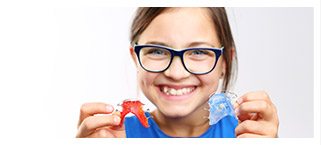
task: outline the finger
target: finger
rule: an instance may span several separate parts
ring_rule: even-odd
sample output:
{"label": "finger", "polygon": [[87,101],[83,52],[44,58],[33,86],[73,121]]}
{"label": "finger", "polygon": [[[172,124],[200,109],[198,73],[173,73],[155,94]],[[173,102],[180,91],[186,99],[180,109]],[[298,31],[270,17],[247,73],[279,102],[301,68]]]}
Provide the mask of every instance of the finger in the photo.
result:
{"label": "finger", "polygon": [[84,120],[79,127],[79,128],[78,132],[77,137],[85,137],[91,134],[97,129],[102,127],[111,126],[115,126],[119,125],[120,121],[120,117],[117,115],[111,115],[107,116],[91,116],[84,119]]}
{"label": "finger", "polygon": [[121,113],[122,112],[116,111],[112,113],[114,114],[112,115],[116,115],[119,116],[120,120],[117,126],[111,126],[110,128],[113,130],[119,130],[117,131],[122,130],[124,130],[124,126],[126,125],[122,125],[125,123],[123,121],[123,124],[119,124],[121,123],[121,117],[120,119]]}
{"label": "finger", "polygon": [[268,128],[261,122],[250,120],[246,120],[244,121],[238,125],[235,129],[235,133],[237,136],[241,134],[247,133],[251,133],[255,134],[264,135],[265,133],[265,132],[269,131],[269,128]]}
{"label": "finger", "polygon": [[256,134],[248,133],[243,133],[245,134],[241,134],[236,137],[239,138],[267,138],[267,136],[264,136]]}
{"label": "finger", "polygon": [[80,116],[78,124],[78,128],[79,126],[84,119],[90,116],[93,116],[95,114],[105,114],[112,113],[114,109],[112,105],[107,104],[103,103],[86,103],[82,105],[80,111]]}
{"label": "finger", "polygon": [[240,123],[241,122],[242,122],[246,120],[253,120],[257,121],[259,118],[259,117],[258,113],[249,113],[247,114],[243,114],[237,115],[237,117]]}
{"label": "finger", "polygon": [[93,133],[88,136],[90,138],[115,138],[115,134],[114,136],[108,129],[99,129],[97,130]]}
{"label": "finger", "polygon": [[239,107],[240,105],[240,104],[238,100],[234,102],[236,103],[233,104],[233,108],[235,109]]}
{"label": "finger", "polygon": [[255,91],[257,92],[253,92],[247,93],[242,96],[236,101],[239,104],[243,104],[241,103],[251,101],[258,100],[265,100],[267,102],[271,103],[271,101],[269,95],[264,91]]}
{"label": "finger", "polygon": [[273,116],[273,110],[272,106],[265,101],[253,101],[249,102],[244,102],[237,108],[236,108],[235,112],[237,116],[241,117],[242,116],[248,116],[252,118],[245,118],[248,119],[253,119],[253,114],[254,116],[256,112],[258,116],[257,117],[267,120],[271,119]]}

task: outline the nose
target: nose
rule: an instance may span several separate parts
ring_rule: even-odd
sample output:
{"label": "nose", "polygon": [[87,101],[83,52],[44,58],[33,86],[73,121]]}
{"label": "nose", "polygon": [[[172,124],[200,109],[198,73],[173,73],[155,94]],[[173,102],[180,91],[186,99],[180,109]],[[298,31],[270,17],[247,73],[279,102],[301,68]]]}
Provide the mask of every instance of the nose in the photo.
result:
{"label": "nose", "polygon": [[181,80],[189,77],[191,74],[185,69],[181,60],[179,57],[174,57],[171,64],[170,65],[168,69],[164,72],[165,76],[170,78],[174,80]]}

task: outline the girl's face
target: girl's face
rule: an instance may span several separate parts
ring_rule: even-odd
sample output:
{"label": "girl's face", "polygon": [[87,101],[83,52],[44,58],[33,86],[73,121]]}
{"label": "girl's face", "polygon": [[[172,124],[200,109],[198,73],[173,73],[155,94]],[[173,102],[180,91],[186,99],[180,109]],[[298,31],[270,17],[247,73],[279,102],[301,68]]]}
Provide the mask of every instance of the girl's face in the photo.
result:
{"label": "girl's face", "polygon": [[[218,80],[224,76],[225,70],[225,64],[221,55],[214,70],[208,74],[202,75],[194,75],[188,72],[184,67],[179,57],[174,57],[172,63],[168,69],[161,73],[153,73],[145,71],[142,67],[140,67],[136,56],[131,48],[131,55],[135,60],[138,72],[138,82],[144,94],[158,109],[164,116],[175,118],[188,116],[200,109],[204,109],[210,94],[216,91],[218,84]],[[202,8],[173,8],[164,11],[153,20],[139,38],[138,44],[154,44],[165,45],[174,49],[180,49],[194,47],[221,47],[214,25],[206,9]],[[165,93],[164,94],[164,90],[170,90]],[[174,93],[179,91],[182,93]]]}

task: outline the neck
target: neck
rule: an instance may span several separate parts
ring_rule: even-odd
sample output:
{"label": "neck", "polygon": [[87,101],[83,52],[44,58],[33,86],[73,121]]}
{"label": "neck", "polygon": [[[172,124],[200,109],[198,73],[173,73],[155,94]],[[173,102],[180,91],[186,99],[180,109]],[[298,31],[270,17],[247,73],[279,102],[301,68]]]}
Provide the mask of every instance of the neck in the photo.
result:
{"label": "neck", "polygon": [[170,136],[181,137],[194,137],[202,135],[209,127],[209,121],[207,118],[209,114],[210,113],[204,109],[209,107],[208,106],[206,102],[205,104],[201,106],[193,112],[192,112],[188,115],[187,116],[174,118],[168,117],[163,114],[158,110],[152,111],[152,115],[160,128],[163,132]]}

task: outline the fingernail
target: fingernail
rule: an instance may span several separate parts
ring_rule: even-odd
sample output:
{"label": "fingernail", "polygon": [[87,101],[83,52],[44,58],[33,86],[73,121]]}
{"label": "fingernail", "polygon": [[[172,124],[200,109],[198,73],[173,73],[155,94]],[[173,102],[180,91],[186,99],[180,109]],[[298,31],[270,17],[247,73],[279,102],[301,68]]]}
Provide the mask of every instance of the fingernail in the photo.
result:
{"label": "fingernail", "polygon": [[106,105],[106,111],[108,112],[112,112],[113,111],[113,107],[108,105],[107,107]]}
{"label": "fingernail", "polygon": [[239,104],[240,104],[244,101],[243,100],[241,97],[239,98],[235,101]]}
{"label": "fingernail", "polygon": [[236,103],[234,105],[233,103],[233,108],[236,109],[236,107],[240,106]]}
{"label": "fingernail", "polygon": [[235,108],[235,115],[238,116],[240,114],[239,109],[238,107],[236,110]]}
{"label": "fingernail", "polygon": [[114,118],[113,119],[115,124],[119,123],[120,119],[118,116],[114,116]]}

